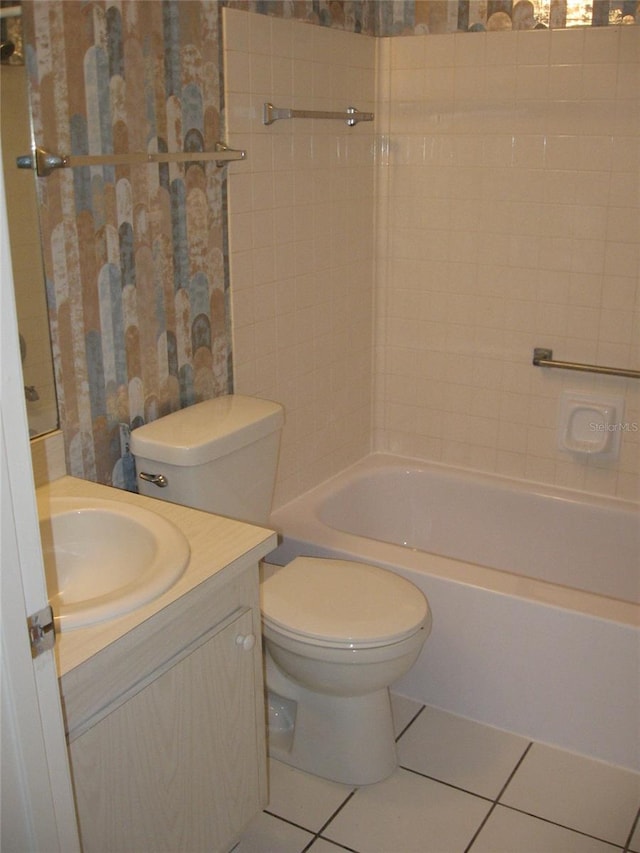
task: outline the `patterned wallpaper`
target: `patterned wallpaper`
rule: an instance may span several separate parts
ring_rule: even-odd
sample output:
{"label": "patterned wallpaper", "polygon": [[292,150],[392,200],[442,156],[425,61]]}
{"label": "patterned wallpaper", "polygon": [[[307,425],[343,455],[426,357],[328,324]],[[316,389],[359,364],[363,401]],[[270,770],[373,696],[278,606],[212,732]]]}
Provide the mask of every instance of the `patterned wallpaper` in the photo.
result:
{"label": "patterned wallpaper", "polygon": [[[116,165],[64,169],[39,182],[45,268],[61,426],[64,432],[69,473],[88,479],[129,486],[130,467],[121,458],[127,429],[197,401],[228,392],[231,386],[223,217],[223,170],[196,160],[190,164]],[[55,0],[23,4],[36,143],[56,153],[89,154],[211,150],[220,137],[219,20],[218,3],[177,0],[166,2]]]}
{"label": "patterned wallpaper", "polygon": [[601,27],[610,24],[632,24],[640,22],[640,5],[637,0],[222,0],[225,6],[278,17],[293,18],[324,26],[377,36],[418,35],[458,32],[513,29],[556,28],[590,25]]}
{"label": "patterned wallpaper", "polygon": [[323,26],[371,35],[378,35],[382,9],[393,6],[397,7],[401,15],[412,17],[415,0],[359,0],[223,0],[222,5],[236,9],[279,17],[296,19]]}
{"label": "patterned wallpaper", "polygon": [[[278,17],[293,18],[322,26],[375,36],[408,35],[427,32],[430,24],[434,32],[457,29],[458,3],[453,0],[297,0],[291,3],[284,0],[224,0],[224,6]],[[464,1],[463,6],[468,7],[468,0]]]}

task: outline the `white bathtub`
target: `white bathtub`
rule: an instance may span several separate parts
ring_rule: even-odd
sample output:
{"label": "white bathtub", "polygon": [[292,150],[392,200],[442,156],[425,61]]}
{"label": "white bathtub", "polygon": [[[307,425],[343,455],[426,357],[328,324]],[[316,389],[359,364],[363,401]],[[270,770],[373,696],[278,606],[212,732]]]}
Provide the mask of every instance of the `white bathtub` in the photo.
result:
{"label": "white bathtub", "polygon": [[298,554],[345,556],[387,567],[416,583],[428,597],[433,611],[433,630],[418,663],[393,689],[403,694],[453,713],[640,771],[640,513],[636,504],[387,456],[375,453],[272,514],[271,525],[284,535],[281,546],[267,559],[284,564]]}

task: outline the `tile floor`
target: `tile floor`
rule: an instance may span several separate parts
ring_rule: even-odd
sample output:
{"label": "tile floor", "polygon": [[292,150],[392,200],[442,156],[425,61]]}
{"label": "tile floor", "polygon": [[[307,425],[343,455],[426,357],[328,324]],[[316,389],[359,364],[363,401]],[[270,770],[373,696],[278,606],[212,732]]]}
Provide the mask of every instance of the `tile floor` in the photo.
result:
{"label": "tile floor", "polygon": [[356,788],[323,780],[276,762],[270,762],[270,801],[266,810],[254,820],[233,853],[339,853],[344,850],[359,853],[465,853],[613,853],[617,851],[640,853],[640,775],[547,746],[430,708],[405,698],[393,696],[400,768],[389,779],[372,786]]}

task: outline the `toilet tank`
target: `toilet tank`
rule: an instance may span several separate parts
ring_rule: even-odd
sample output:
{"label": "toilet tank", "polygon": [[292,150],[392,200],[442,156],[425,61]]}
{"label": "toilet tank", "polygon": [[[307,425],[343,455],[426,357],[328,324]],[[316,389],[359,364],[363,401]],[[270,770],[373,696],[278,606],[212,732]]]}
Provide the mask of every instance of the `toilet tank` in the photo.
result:
{"label": "toilet tank", "polygon": [[[284,420],[283,407],[274,402],[238,395],[228,395],[198,403],[137,428],[131,433],[131,451],[135,457],[139,490],[141,494],[258,524],[266,524],[269,516],[275,481],[281,430]],[[165,485],[159,485],[150,478],[164,477]]]}

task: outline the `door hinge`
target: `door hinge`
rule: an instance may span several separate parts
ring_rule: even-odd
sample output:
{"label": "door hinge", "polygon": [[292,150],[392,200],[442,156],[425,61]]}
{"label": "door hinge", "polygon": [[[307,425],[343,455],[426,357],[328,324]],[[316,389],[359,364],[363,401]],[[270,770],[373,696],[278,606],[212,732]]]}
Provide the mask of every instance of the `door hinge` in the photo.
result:
{"label": "door hinge", "polygon": [[55,631],[53,611],[50,605],[34,613],[27,617],[27,624],[31,646],[32,657],[35,658],[44,652],[53,648],[55,643]]}

